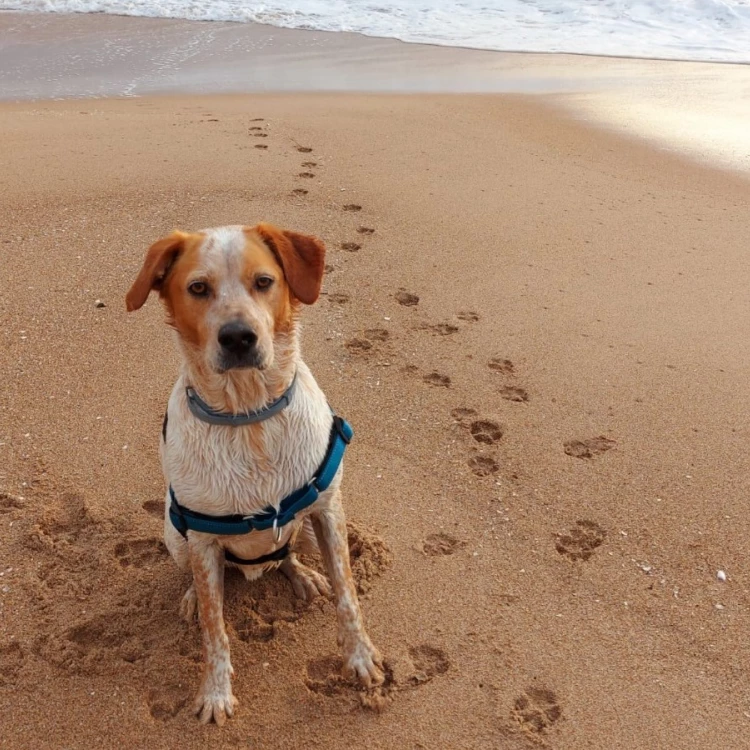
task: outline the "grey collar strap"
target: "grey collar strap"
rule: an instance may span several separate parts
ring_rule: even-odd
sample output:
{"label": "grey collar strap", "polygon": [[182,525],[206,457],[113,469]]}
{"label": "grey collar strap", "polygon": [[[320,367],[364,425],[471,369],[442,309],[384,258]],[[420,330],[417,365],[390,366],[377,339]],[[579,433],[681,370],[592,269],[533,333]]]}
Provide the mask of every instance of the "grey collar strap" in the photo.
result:
{"label": "grey collar strap", "polygon": [[192,387],[186,387],[187,404],[192,414],[201,421],[215,425],[238,427],[261,422],[272,417],[280,412],[288,406],[293,396],[297,381],[296,372],[291,383],[284,393],[270,404],[257,411],[234,414],[215,410],[203,401]]}

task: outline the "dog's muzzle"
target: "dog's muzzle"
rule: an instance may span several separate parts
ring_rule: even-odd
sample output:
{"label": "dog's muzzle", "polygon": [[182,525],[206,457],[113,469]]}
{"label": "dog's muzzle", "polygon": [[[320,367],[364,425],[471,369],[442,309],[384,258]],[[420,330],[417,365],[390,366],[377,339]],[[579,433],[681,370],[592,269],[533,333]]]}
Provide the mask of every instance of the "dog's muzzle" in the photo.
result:
{"label": "dog's muzzle", "polygon": [[220,329],[218,335],[218,341],[220,348],[219,366],[222,371],[244,368],[256,368],[260,366],[261,359],[257,348],[258,336],[252,328],[242,321],[233,321],[223,325]]}

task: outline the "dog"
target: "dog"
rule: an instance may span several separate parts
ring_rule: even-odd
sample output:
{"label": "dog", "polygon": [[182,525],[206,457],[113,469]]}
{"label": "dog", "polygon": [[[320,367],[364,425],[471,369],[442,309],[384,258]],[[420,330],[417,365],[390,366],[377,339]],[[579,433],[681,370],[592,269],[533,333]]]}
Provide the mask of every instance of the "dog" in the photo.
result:
{"label": "dog", "polygon": [[[315,238],[262,223],[252,226],[228,226],[191,233],[178,231],[152,244],[125,300],[128,312],[142,308],[152,290],[159,293],[182,356],[182,369],[169,399],[159,448],[167,488],[164,533],[166,546],[179,567],[193,576],[179,610],[189,622],[198,614],[202,635],[204,670],[193,708],[201,722],[222,725],[235,711],[229,643],[223,617],[223,585],[225,565],[238,567],[249,581],[276,567],[288,578],[297,596],[309,600],[320,595],[335,597],[339,643],[344,655],[344,674],[369,688],[384,682],[382,658],[365,631],[350,566],[345,517],[341,499],[342,455],[351,433],[347,423],[335,416],[300,353],[299,320],[301,306],[317,302],[324,272],[325,245]],[[300,562],[296,553],[320,550],[330,580]]]}

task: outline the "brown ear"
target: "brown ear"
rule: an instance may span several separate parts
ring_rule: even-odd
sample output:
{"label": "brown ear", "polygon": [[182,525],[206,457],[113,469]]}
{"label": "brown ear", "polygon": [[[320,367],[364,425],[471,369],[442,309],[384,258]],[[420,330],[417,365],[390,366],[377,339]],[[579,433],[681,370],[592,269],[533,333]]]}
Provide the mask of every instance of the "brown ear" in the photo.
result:
{"label": "brown ear", "polygon": [[306,304],[312,304],[319,298],[324,269],[325,247],[321,241],[313,237],[280,229],[265,222],[254,227],[262,239],[274,253],[282,267],[289,287],[296,298]]}
{"label": "brown ear", "polygon": [[152,289],[160,289],[164,279],[170,267],[183,248],[184,239],[187,235],[176,230],[170,235],[157,241],[149,248],[141,270],[126,296],[126,306],[128,313],[142,307]]}

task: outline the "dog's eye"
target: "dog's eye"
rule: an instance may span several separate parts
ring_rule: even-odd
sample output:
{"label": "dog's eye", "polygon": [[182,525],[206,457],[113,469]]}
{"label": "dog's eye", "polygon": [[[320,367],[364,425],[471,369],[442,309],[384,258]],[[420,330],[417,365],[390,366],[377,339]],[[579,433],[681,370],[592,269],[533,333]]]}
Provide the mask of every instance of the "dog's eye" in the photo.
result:
{"label": "dog's eye", "polygon": [[188,290],[193,296],[198,297],[204,297],[208,296],[209,292],[209,287],[207,283],[198,281],[192,283],[188,286]]}
{"label": "dog's eye", "polygon": [[262,291],[266,290],[270,288],[274,282],[273,277],[267,276],[259,276],[255,281],[255,285],[256,289]]}

